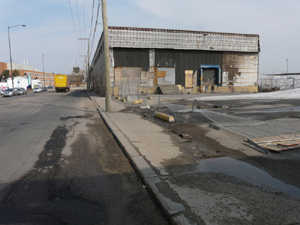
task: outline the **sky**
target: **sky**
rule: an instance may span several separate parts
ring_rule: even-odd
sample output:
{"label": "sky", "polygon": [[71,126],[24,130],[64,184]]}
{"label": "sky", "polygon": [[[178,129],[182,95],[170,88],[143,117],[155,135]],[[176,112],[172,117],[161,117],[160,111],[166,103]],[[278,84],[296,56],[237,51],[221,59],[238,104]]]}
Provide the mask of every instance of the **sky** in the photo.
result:
{"label": "sky", "polygon": [[[300,72],[299,54],[300,50],[300,18],[299,14],[300,0],[187,0],[183,1],[169,0],[107,0],[108,26],[119,26],[174,29],[255,34],[260,36],[261,50],[259,64],[259,74],[295,72]],[[102,31],[102,7],[97,14],[99,0],[0,0],[0,62],[9,63],[8,28],[17,25],[26,25],[26,27],[18,26],[9,29],[11,43],[12,59],[14,63],[21,63],[24,59],[28,61],[28,65],[41,70],[43,69],[42,56],[43,55],[45,72],[71,74],[73,66],[83,68],[85,59],[79,55],[87,55],[87,41],[78,40],[78,38],[90,38],[91,53],[91,62]]]}

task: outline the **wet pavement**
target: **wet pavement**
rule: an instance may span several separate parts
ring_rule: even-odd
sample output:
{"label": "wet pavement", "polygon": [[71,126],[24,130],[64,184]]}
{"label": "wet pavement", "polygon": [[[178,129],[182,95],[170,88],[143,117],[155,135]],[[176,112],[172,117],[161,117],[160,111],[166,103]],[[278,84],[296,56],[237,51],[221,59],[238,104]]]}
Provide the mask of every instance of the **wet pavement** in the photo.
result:
{"label": "wet pavement", "polygon": [[[134,162],[136,157],[141,157],[147,162],[149,170],[153,170],[151,177],[157,179],[158,185],[166,187],[153,191],[151,185],[147,185],[148,190],[158,195],[158,200],[163,207],[173,206],[177,204],[176,210],[169,213],[170,218],[180,224],[205,224],[296,224],[300,222],[300,211],[299,189],[300,185],[299,150],[277,154],[263,152],[243,141],[245,137],[266,136],[299,132],[300,120],[288,116],[297,116],[296,105],[298,101],[287,101],[261,100],[257,103],[253,101],[208,102],[196,105],[191,101],[187,101],[185,97],[176,96],[162,98],[160,104],[157,104],[157,99],[147,102],[152,108],[142,110],[140,106],[134,106],[130,103],[122,103],[116,100],[112,101],[113,112],[109,113],[102,112],[106,100],[94,93],[90,93],[92,100],[100,106],[100,112],[113,126],[112,133],[120,132],[136,151],[135,155],[129,154],[129,158]],[[175,123],[171,124],[153,117],[154,111],[158,109],[175,117]],[[208,126],[213,122],[221,129],[213,129]],[[272,110],[281,112],[274,115],[269,115]],[[149,182],[149,177],[144,177],[144,182]],[[287,107],[281,106],[288,103]],[[192,105],[197,106],[192,110]],[[254,110],[253,114],[248,110]],[[146,173],[141,172],[141,176]],[[291,110],[286,109],[290,106]]]}

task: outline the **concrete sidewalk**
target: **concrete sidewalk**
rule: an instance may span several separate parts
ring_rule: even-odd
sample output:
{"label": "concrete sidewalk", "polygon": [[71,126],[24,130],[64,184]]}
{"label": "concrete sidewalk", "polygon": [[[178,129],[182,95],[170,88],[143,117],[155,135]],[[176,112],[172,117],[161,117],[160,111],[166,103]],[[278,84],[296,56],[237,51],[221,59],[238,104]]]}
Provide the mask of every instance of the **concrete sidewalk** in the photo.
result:
{"label": "concrete sidewalk", "polygon": [[98,111],[121,148],[124,152],[126,156],[130,159],[133,166],[140,175],[149,191],[151,192],[170,220],[171,224],[199,224],[196,219],[185,204],[176,193],[169,186],[165,178],[169,175],[164,165],[164,162],[177,157],[181,154],[179,147],[174,144],[169,135],[165,133],[163,128],[149,121],[145,120],[140,116],[133,113],[127,113],[119,112],[125,109],[123,106],[111,100],[111,105],[113,112],[109,113],[105,112],[105,98],[98,95],[90,91],[89,96],[98,108]]}
{"label": "concrete sidewalk", "polygon": [[[273,184],[277,182],[281,188],[286,189],[286,193],[294,195],[296,193],[300,195],[300,189],[282,183],[272,177],[262,169],[232,158],[218,155],[218,144],[212,149],[208,148],[202,143],[187,142],[167,129],[136,114],[127,110],[121,103],[112,100],[111,105],[113,112],[108,113],[104,111],[105,107],[105,98],[90,91],[89,96],[98,109],[99,113],[121,148],[143,180],[147,188],[153,195],[170,220],[171,224],[222,224],[226,225],[237,224],[290,224],[299,222],[297,217],[300,207],[298,199],[269,188]],[[226,141],[233,142],[232,136]],[[281,213],[286,205],[288,209]],[[203,152],[208,156],[203,158]],[[218,131],[217,135],[223,135]]]}

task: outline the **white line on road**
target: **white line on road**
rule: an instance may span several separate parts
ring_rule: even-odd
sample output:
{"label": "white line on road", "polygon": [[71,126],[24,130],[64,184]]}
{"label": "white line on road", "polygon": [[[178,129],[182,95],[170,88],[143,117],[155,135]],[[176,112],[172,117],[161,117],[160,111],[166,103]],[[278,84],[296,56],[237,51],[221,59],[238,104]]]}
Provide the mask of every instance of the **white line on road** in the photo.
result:
{"label": "white line on road", "polygon": [[41,109],[38,110],[32,113],[32,115],[40,111]]}

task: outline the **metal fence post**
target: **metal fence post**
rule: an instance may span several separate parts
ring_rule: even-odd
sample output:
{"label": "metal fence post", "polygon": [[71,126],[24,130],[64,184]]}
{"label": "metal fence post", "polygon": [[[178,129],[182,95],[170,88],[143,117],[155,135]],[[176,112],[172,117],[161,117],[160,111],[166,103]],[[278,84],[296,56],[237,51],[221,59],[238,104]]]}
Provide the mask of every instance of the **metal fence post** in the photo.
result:
{"label": "metal fence post", "polygon": [[127,84],[128,82],[128,95],[130,98],[130,83],[129,78]]}
{"label": "metal fence post", "polygon": [[295,78],[293,76],[293,90],[295,87]]}
{"label": "metal fence post", "polygon": [[124,98],[124,92],[123,81],[121,81],[121,85],[122,95],[123,100]]}
{"label": "metal fence post", "polygon": [[158,106],[158,110],[156,111],[159,111],[160,101],[160,96],[159,94]]}
{"label": "metal fence post", "polygon": [[194,108],[196,101],[196,99],[194,99],[193,108],[192,106],[192,111],[191,112],[193,113]]}
{"label": "metal fence post", "polygon": [[192,116],[195,105],[197,100],[195,98],[194,100],[191,113],[190,116],[190,122],[192,122]]}
{"label": "metal fence post", "polygon": [[137,79],[137,86],[138,96],[138,100],[140,100],[139,86],[139,79]]}

